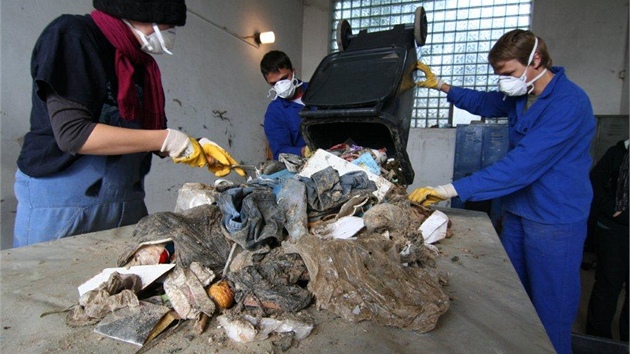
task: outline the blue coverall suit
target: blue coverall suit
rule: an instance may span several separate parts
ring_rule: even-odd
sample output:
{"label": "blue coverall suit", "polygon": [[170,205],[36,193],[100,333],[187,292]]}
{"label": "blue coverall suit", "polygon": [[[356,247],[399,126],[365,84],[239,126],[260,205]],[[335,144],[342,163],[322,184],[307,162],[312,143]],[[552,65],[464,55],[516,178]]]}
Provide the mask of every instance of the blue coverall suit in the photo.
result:
{"label": "blue coverall suit", "polygon": [[[270,147],[273,154],[273,159],[278,160],[279,153],[288,153],[301,156],[301,149],[307,145],[300,131],[300,126],[301,118],[298,113],[304,106],[298,103],[290,101],[283,98],[279,97],[269,103],[264,120],[264,130]],[[305,93],[308,88],[308,83],[304,82],[301,87]]]}
{"label": "blue coverall suit", "polygon": [[591,161],[589,150],[595,127],[595,120],[589,99],[583,90],[569,80],[561,67],[552,67],[552,71],[555,75],[530,108],[525,110],[527,96],[507,97],[501,92],[482,92],[454,87],[448,92],[448,100],[458,107],[485,117],[508,117],[509,129],[509,151],[500,161],[469,176],[452,182],[461,200],[477,201],[501,197],[504,208],[504,218],[502,224],[501,241],[521,281],[529,295],[554,346],[559,353],[571,353],[571,329],[578,310],[580,294],[580,269],[592,191],[589,176]]}

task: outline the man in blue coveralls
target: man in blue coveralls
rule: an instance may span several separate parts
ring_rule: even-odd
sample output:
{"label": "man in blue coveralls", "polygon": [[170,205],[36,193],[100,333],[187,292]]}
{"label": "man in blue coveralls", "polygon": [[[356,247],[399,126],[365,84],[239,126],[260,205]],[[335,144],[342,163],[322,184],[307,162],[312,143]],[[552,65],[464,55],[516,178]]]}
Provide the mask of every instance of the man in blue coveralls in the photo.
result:
{"label": "man in blue coveralls", "polygon": [[296,71],[287,55],[283,51],[274,50],[265,54],[260,64],[261,71],[267,83],[273,87],[268,92],[274,95],[266,111],[264,121],[264,129],[274,160],[277,160],[280,153],[288,153],[304,157],[308,151],[305,140],[300,132],[300,123],[301,119],[298,113],[304,106],[302,98],[308,87],[308,83],[301,81],[297,78]]}
{"label": "man in blue coveralls", "polygon": [[427,79],[417,84],[422,87],[436,89],[446,93],[449,102],[474,114],[486,117],[508,117],[509,131],[509,150],[503,159],[471,175],[441,186],[418,188],[409,195],[409,199],[427,206],[439,201],[458,196],[463,200],[477,201],[501,197],[504,208],[501,241],[545,328],[557,352],[562,354],[571,352],[571,329],[578,310],[580,294],[580,267],[592,194],[589,173],[591,162],[589,151],[595,127],[595,121],[590,101],[584,91],[568,79],[563,67],[553,67],[545,42],[530,31],[514,30],[503,35],[491,49],[488,59],[499,79],[499,91],[483,92],[451,86],[445,83],[421,62],[417,67],[425,73]]}

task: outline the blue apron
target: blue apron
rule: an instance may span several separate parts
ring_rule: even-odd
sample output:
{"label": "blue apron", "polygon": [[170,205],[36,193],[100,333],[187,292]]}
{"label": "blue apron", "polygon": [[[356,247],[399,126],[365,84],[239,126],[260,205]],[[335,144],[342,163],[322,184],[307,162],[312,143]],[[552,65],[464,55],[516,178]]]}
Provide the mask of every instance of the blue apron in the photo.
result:
{"label": "blue apron", "polygon": [[[68,168],[56,174],[41,178],[28,177],[18,169],[14,189],[18,204],[14,232],[14,247],[18,247],[84,233],[98,231],[133,224],[148,214],[144,199],[144,177],[150,170],[152,154],[145,152],[111,156],[83,155]],[[107,112],[100,118],[110,125],[131,128],[139,128],[139,124],[120,119],[117,110]]]}

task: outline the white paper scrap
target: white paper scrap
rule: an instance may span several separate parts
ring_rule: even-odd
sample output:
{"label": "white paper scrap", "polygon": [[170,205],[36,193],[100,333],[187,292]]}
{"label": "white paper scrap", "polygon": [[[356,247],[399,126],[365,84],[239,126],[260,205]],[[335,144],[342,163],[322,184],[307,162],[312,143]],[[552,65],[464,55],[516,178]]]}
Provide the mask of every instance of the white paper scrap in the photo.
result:
{"label": "white paper scrap", "polygon": [[176,264],[173,263],[169,264],[146,265],[127,267],[109,268],[103,269],[100,273],[78,287],[79,295],[81,296],[88,291],[96,289],[103,283],[107,281],[112,273],[117,272],[120,274],[136,274],[142,279],[142,290],[173,268]]}
{"label": "white paper scrap", "polygon": [[324,239],[348,239],[354,236],[365,226],[363,218],[352,216],[344,216],[333,222],[314,227],[311,230],[312,233]]}
{"label": "white paper scrap", "polygon": [[423,235],[425,244],[431,244],[436,242],[446,237],[447,228],[448,224],[448,217],[442,212],[436,209],[422,224],[419,228]]}
{"label": "white paper scrap", "polygon": [[365,226],[363,218],[352,216],[346,216],[339,219],[333,223],[334,227],[331,234],[332,238],[337,239],[347,239],[355,235]]}

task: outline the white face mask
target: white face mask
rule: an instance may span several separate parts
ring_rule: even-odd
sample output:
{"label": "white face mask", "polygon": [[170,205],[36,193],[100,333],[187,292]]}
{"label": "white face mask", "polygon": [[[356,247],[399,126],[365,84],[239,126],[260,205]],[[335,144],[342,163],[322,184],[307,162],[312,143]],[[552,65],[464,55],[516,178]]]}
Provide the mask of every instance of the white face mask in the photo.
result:
{"label": "white face mask", "polygon": [[498,86],[500,91],[504,93],[508,96],[520,96],[531,93],[534,88],[533,83],[538,79],[543,75],[544,75],[547,70],[546,68],[538,75],[535,78],[528,82],[526,82],[527,78],[526,76],[527,72],[527,69],[532,62],[537,48],[538,40],[535,36],[535,44],[529,58],[528,63],[523,74],[519,77],[516,77],[504,75],[499,76]]}
{"label": "white face mask", "polygon": [[304,83],[298,81],[295,74],[292,74],[292,79],[279,80],[274,86],[274,87],[269,90],[268,97],[275,93],[275,96],[271,99],[274,100],[278,97],[287,99],[293,97],[296,89]]}
{"label": "white face mask", "polygon": [[163,31],[162,32],[154,22],[152,25],[155,32],[147,36],[142,32],[131,25],[127,20],[123,20],[131,29],[139,35],[142,41],[141,51],[151,54],[161,54],[166,53],[172,55],[174,54],[170,51],[173,49],[176,33],[174,27]]}

